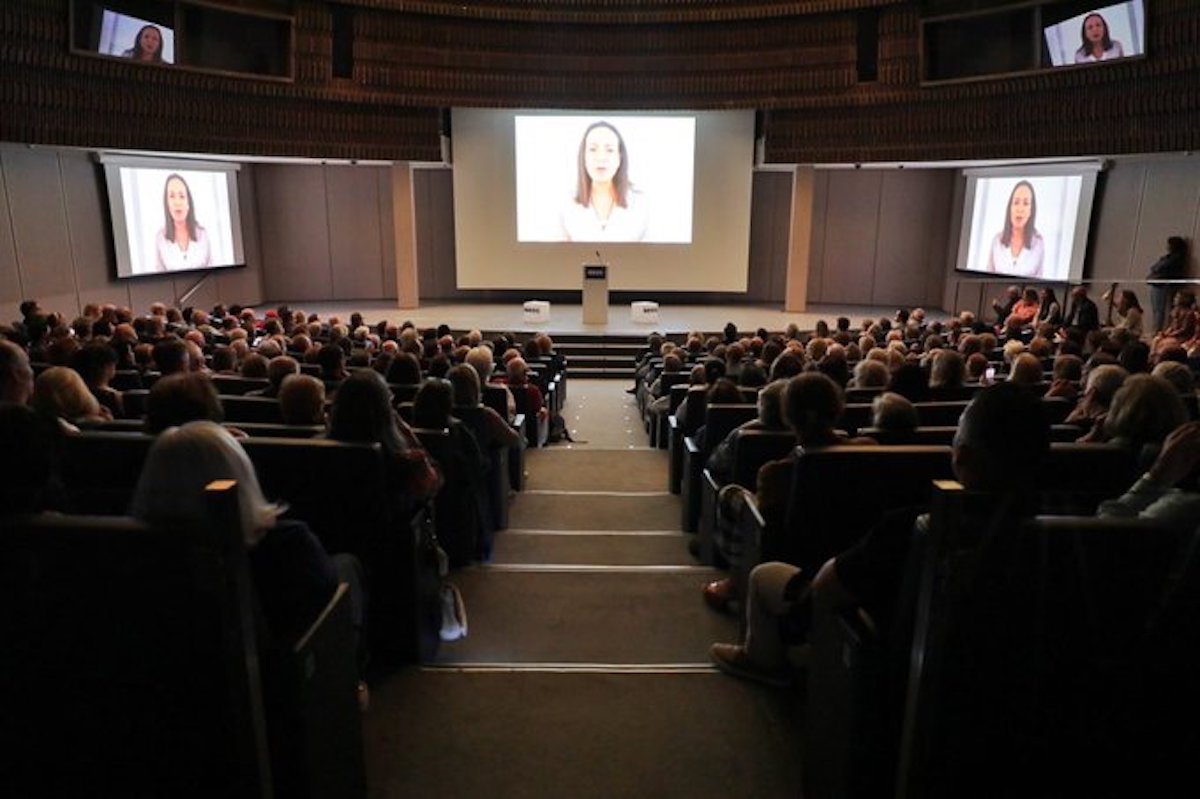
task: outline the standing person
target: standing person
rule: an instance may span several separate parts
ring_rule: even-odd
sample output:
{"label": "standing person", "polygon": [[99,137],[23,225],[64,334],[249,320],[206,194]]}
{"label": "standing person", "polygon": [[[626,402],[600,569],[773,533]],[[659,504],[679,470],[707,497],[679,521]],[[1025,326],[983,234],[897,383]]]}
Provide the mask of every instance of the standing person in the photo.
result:
{"label": "standing person", "polygon": [[989,251],[986,271],[1029,277],[1041,277],[1044,254],[1044,241],[1036,226],[1037,203],[1033,186],[1028,180],[1021,180],[1014,186],[1007,204],[1004,226],[994,237]]}
{"label": "standing person", "polygon": [[192,194],[186,180],[178,173],[171,173],[165,181],[163,199],[164,225],[156,237],[156,271],[205,268],[211,265],[211,244],[205,228],[197,222]]}
{"label": "standing person", "polygon": [[1170,236],[1167,241],[1168,251],[1150,267],[1148,276],[1151,294],[1152,317],[1151,321],[1154,332],[1161,330],[1166,324],[1166,313],[1171,304],[1170,299],[1175,287],[1169,283],[1154,282],[1158,280],[1175,280],[1184,277],[1187,269],[1188,247],[1186,240],[1178,236]]}
{"label": "standing person", "polygon": [[620,241],[625,242],[641,241],[645,235],[648,221],[645,206],[640,193],[634,187],[629,178],[628,153],[624,139],[611,123],[600,121],[592,124],[585,130],[578,152],[576,189],[571,201],[562,212],[561,223],[564,240],[580,242]]}

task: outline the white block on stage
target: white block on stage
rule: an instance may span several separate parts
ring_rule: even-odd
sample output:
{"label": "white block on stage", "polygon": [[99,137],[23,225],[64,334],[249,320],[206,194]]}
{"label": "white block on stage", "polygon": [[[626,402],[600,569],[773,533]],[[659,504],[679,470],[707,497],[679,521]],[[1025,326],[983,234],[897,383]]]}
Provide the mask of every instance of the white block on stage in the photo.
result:
{"label": "white block on stage", "polygon": [[526,323],[537,323],[549,321],[551,305],[549,301],[537,300],[524,301],[523,308],[523,321]]}
{"label": "white block on stage", "polygon": [[659,321],[659,303],[650,301],[636,301],[631,303],[631,322],[636,323],[657,324]]}

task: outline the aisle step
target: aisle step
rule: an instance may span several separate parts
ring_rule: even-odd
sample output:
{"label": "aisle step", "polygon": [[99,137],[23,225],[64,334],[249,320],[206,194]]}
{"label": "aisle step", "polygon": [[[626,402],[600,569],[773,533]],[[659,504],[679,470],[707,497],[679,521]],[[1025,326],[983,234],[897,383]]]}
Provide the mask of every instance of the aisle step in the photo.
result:
{"label": "aisle step", "polygon": [[712,612],[704,603],[700,591],[704,583],[720,576],[719,572],[695,567],[674,567],[673,571],[634,570],[630,567],[592,571],[489,568],[485,566],[456,572],[448,578],[462,590],[468,614],[469,633],[466,639],[442,645],[437,663],[550,663],[709,664],[708,649],[712,642],[737,640],[737,618]]}
{"label": "aisle step", "polygon": [[574,492],[569,493],[528,490],[522,492],[510,509],[509,526],[514,529],[611,530],[613,531],[678,529],[680,522],[679,498],[664,492],[640,492],[624,493]]}
{"label": "aisle step", "polygon": [[520,530],[508,529],[497,536],[493,553],[493,564],[535,564],[539,563],[629,565],[690,565],[696,563],[687,550],[689,537],[679,532],[663,531],[566,531]]}

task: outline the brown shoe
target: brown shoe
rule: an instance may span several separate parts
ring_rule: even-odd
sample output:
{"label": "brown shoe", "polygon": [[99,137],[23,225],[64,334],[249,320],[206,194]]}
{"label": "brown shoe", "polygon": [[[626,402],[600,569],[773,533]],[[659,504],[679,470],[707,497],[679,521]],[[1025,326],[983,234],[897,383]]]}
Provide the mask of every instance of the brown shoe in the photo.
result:
{"label": "brown shoe", "polygon": [[793,679],[791,673],[785,669],[772,669],[762,666],[751,659],[743,645],[716,643],[710,647],[710,656],[720,670],[734,676],[774,687],[786,687],[792,684]]}
{"label": "brown shoe", "polygon": [[732,606],[736,598],[735,584],[731,578],[726,578],[708,583],[703,588],[703,596],[706,603],[717,612],[728,613],[732,611]]}

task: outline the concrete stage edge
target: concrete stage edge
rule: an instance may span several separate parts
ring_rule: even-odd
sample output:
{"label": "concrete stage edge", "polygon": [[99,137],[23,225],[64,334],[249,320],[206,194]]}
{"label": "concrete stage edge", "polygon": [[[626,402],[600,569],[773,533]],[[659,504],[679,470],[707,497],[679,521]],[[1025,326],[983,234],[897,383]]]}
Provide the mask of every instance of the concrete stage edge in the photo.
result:
{"label": "concrete stage edge", "polygon": [[[677,333],[698,330],[709,332],[720,331],[730,320],[742,331],[753,331],[761,326],[774,333],[794,322],[803,330],[812,330],[818,320],[824,319],[832,326],[837,316],[847,316],[855,327],[866,318],[892,317],[897,308],[889,306],[833,305],[810,306],[807,312],[789,313],[774,305],[682,305],[660,304],[659,322],[655,325],[631,322],[629,304],[610,304],[607,324],[583,324],[581,304],[552,303],[549,321],[533,324],[524,322],[522,303],[430,303],[414,309],[401,309],[387,300],[364,300],[358,301],[273,301],[257,306],[260,311],[283,304],[325,317],[335,315],[345,322],[353,311],[361,312],[369,325],[384,319],[398,323],[408,319],[421,328],[447,324],[455,330],[478,329],[492,331],[530,332],[543,331],[551,334],[644,335],[655,331]],[[939,310],[929,310],[927,320],[944,319],[948,316]]]}

